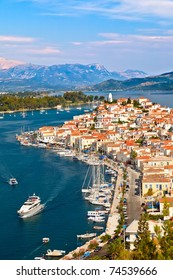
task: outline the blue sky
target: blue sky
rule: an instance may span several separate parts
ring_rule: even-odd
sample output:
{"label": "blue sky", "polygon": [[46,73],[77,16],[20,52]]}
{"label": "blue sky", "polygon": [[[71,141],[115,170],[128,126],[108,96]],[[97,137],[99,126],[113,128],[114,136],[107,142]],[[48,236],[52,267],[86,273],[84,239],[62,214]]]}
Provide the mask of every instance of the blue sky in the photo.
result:
{"label": "blue sky", "polygon": [[0,0],[0,57],[42,65],[47,65],[71,63],[76,63],[87,64],[96,63],[103,64],[108,70],[123,71],[127,69],[135,69],[142,70],[150,74],[159,74],[165,72],[173,71],[173,0],[115,0],[113,1],[105,0],[16,0]]}

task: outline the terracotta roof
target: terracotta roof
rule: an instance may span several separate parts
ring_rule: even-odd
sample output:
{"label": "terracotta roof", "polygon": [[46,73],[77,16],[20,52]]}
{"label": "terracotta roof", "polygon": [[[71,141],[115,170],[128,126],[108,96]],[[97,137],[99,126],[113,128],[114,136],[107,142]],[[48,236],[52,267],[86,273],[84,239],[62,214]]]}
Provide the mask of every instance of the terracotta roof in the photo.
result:
{"label": "terracotta roof", "polygon": [[167,202],[168,203],[173,203],[173,197],[163,197],[165,198],[160,198],[159,201],[161,203]]}

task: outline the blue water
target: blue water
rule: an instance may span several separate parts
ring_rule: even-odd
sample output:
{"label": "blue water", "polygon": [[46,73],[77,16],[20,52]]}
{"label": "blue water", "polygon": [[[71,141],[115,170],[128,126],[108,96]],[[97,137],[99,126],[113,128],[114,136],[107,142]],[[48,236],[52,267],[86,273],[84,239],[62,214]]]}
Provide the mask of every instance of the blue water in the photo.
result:
{"label": "blue water", "polygon": [[[56,115],[56,110],[49,110],[47,114],[42,114],[38,111],[34,111],[34,116],[30,111],[24,119],[19,113],[13,114],[6,114],[4,118],[0,120],[0,226],[0,260],[28,260],[45,253],[47,249],[61,249],[68,252],[78,247],[76,235],[88,232],[93,232],[92,223],[88,223],[86,216],[88,210],[92,209],[91,205],[82,199],[81,188],[87,170],[87,166],[83,163],[68,158],[58,157],[54,151],[30,147],[21,146],[15,139],[15,134],[20,134],[21,130],[35,130],[44,125],[60,125],[66,120],[72,119],[73,115],[78,115],[84,113],[84,108],[81,111],[74,108],[69,113],[65,111]],[[37,215],[28,219],[23,220],[18,217],[16,212],[27,198],[27,196],[35,193],[41,197],[42,202],[46,204],[44,211]],[[147,95],[153,102],[157,102],[167,106],[173,107],[173,99],[171,94],[161,94],[155,94]],[[145,94],[137,93],[117,93],[117,98],[123,96],[135,98]],[[16,186],[12,187],[7,182],[11,176],[15,176],[20,183]],[[50,237],[50,243],[42,245],[42,237]]]}
{"label": "blue water", "polygon": [[[69,252],[77,246],[77,242],[76,235],[84,233],[88,231],[92,232],[92,223],[88,223],[86,216],[89,206],[87,202],[82,199],[81,188],[87,168],[86,164],[67,158],[59,157],[56,153],[50,150],[22,146],[15,140],[15,135],[23,130],[34,130],[44,125],[58,125],[78,114],[83,113],[83,110],[72,109],[69,113],[64,111],[56,115],[56,110],[49,110],[47,115],[38,113],[40,111],[35,111],[33,116],[30,111],[24,119],[19,113],[13,114],[6,114],[4,118],[0,120],[0,225],[0,259],[5,260],[32,259],[45,253],[48,248],[53,249],[61,249]],[[43,212],[35,216],[25,220],[19,218],[16,212],[27,198],[27,196],[35,193],[41,197],[42,201],[46,206]],[[15,176],[20,183],[16,186],[10,186],[7,182],[11,176]],[[46,245],[42,244],[42,237],[50,237],[50,243]]]}

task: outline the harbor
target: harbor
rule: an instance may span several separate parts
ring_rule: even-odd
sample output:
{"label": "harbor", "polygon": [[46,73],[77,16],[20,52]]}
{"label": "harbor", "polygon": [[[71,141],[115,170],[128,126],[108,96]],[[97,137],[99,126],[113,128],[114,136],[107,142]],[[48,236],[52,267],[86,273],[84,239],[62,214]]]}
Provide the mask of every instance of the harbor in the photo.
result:
{"label": "harbor", "polygon": [[[114,232],[118,223],[118,217],[117,206],[119,202],[118,195],[118,186],[121,180],[121,176],[115,163],[109,159],[105,158],[93,153],[89,155],[90,154],[81,153],[70,150],[66,148],[60,143],[57,145],[47,145],[43,143],[36,142],[34,139],[34,129],[17,134],[16,138],[20,144],[19,148],[23,149],[29,148],[29,152],[33,151],[39,154],[50,156],[60,163],[69,164],[75,168],[76,165],[85,170],[82,176],[80,176],[80,181],[79,190],[82,207],[85,207],[85,214],[81,215],[77,218],[87,225],[83,231],[81,226],[78,231],[78,227],[75,228],[76,232],[73,238],[82,240],[82,247],[87,248],[87,244],[90,244],[89,241],[97,240],[98,244],[104,244],[100,238],[106,234],[113,236]],[[90,169],[96,178],[92,179],[93,187],[91,188],[84,186],[85,177],[89,169]],[[64,259],[68,258],[70,253],[75,252],[75,246],[78,251],[78,247],[77,239],[74,243],[72,251],[66,244],[63,248],[67,255],[63,256]],[[49,213],[49,206],[51,212],[51,203],[46,202],[44,211],[37,216],[33,217],[30,221],[32,224],[32,219],[39,219],[39,216],[42,217]],[[46,257],[44,245],[36,251],[40,257],[44,255]],[[57,241],[51,238],[51,249],[52,251],[57,245]],[[41,149],[33,149],[33,147],[42,148]],[[73,222],[76,222],[76,216]],[[66,243],[68,239],[63,241]],[[45,246],[48,242],[44,242]],[[53,248],[54,241],[56,243]],[[49,235],[49,232],[44,233]],[[66,226],[63,225],[64,230]]]}
{"label": "harbor", "polygon": [[[74,114],[82,114],[83,110],[74,109],[69,112],[63,111],[57,117],[56,110],[49,110],[47,115],[37,111],[27,113],[27,117],[23,119],[19,112],[14,116],[7,113],[1,121],[0,164],[0,219],[3,226],[0,233],[1,245],[0,259],[6,260],[10,259],[29,260],[33,260],[35,257],[44,255],[48,249],[61,249],[67,252],[72,251],[77,245],[77,234],[89,232],[93,232],[93,223],[88,223],[87,216],[87,211],[95,208],[83,200],[81,189],[84,177],[88,166],[79,160],[74,160],[70,157],[59,157],[56,152],[50,149],[45,149],[20,145],[14,136],[22,131],[33,131],[45,124],[61,124],[66,120],[71,119]],[[34,193],[38,194],[45,207],[41,213],[32,217],[25,219],[19,218],[17,212],[26,200],[28,196]],[[9,179],[14,177],[18,180],[18,184],[14,186],[9,185]],[[50,237],[50,242],[46,243],[41,242],[44,236]],[[76,180],[80,171],[80,177]],[[14,231],[9,231],[10,227]]]}
{"label": "harbor", "polygon": [[[14,115],[6,114],[1,121],[1,162],[0,166],[1,182],[1,186],[0,191],[1,195],[0,218],[4,226],[0,233],[0,237],[3,242],[0,255],[0,259],[10,259],[11,257],[15,259],[35,259],[35,257],[45,255],[48,249],[52,251],[60,249],[65,252],[63,259],[76,259],[78,254],[83,252],[83,258],[92,251],[91,245],[104,246],[104,236],[113,236],[118,224],[119,216],[117,209],[121,196],[122,174],[121,163],[118,167],[116,162],[104,156],[100,153],[95,153],[93,149],[89,154],[86,149],[71,150],[68,145],[65,146],[63,141],[56,143],[49,141],[49,144],[45,142],[47,136],[45,130],[40,142],[35,136],[35,131],[42,127],[57,127],[63,124],[68,124],[73,126],[75,123],[70,121],[77,113],[82,114],[83,111],[78,109],[68,112],[66,110],[57,115],[55,110],[50,110],[47,114],[36,112],[28,114],[24,119],[19,112]],[[38,214],[25,219],[19,219],[17,212],[29,196],[35,193],[38,195],[45,206],[43,210]],[[84,184],[88,169],[92,169],[92,181],[88,184]],[[129,169],[128,172],[134,173],[132,184],[135,189],[138,176],[134,171]],[[50,242],[41,242],[44,236],[48,236]],[[10,179],[16,179],[17,184],[11,185]],[[79,147],[85,147],[85,143],[78,141]],[[125,221],[130,207],[125,209]],[[82,240],[83,245],[78,245],[78,239]],[[13,232],[9,232],[9,227],[13,227]],[[100,175],[104,173],[106,180]],[[132,196],[135,194],[131,188]],[[130,222],[134,215],[129,218]],[[138,206],[140,207],[140,196]],[[103,166],[104,171],[101,170]]]}

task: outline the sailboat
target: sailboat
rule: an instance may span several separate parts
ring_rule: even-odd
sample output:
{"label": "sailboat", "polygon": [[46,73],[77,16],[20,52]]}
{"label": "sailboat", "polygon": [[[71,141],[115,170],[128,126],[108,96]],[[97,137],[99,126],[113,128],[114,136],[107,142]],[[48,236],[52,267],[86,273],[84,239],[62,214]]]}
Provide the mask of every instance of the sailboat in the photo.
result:
{"label": "sailboat", "polygon": [[0,114],[0,119],[3,119],[4,117],[4,113],[2,114]]}
{"label": "sailboat", "polygon": [[70,112],[70,107],[69,106],[63,109],[67,112]]}
{"label": "sailboat", "polygon": [[110,207],[110,202],[112,195],[112,190],[111,186],[107,183],[105,183],[104,174],[104,164],[100,163],[96,165],[89,166],[82,186],[82,192],[84,196],[84,199],[89,201],[91,204],[100,205],[107,207]]}

